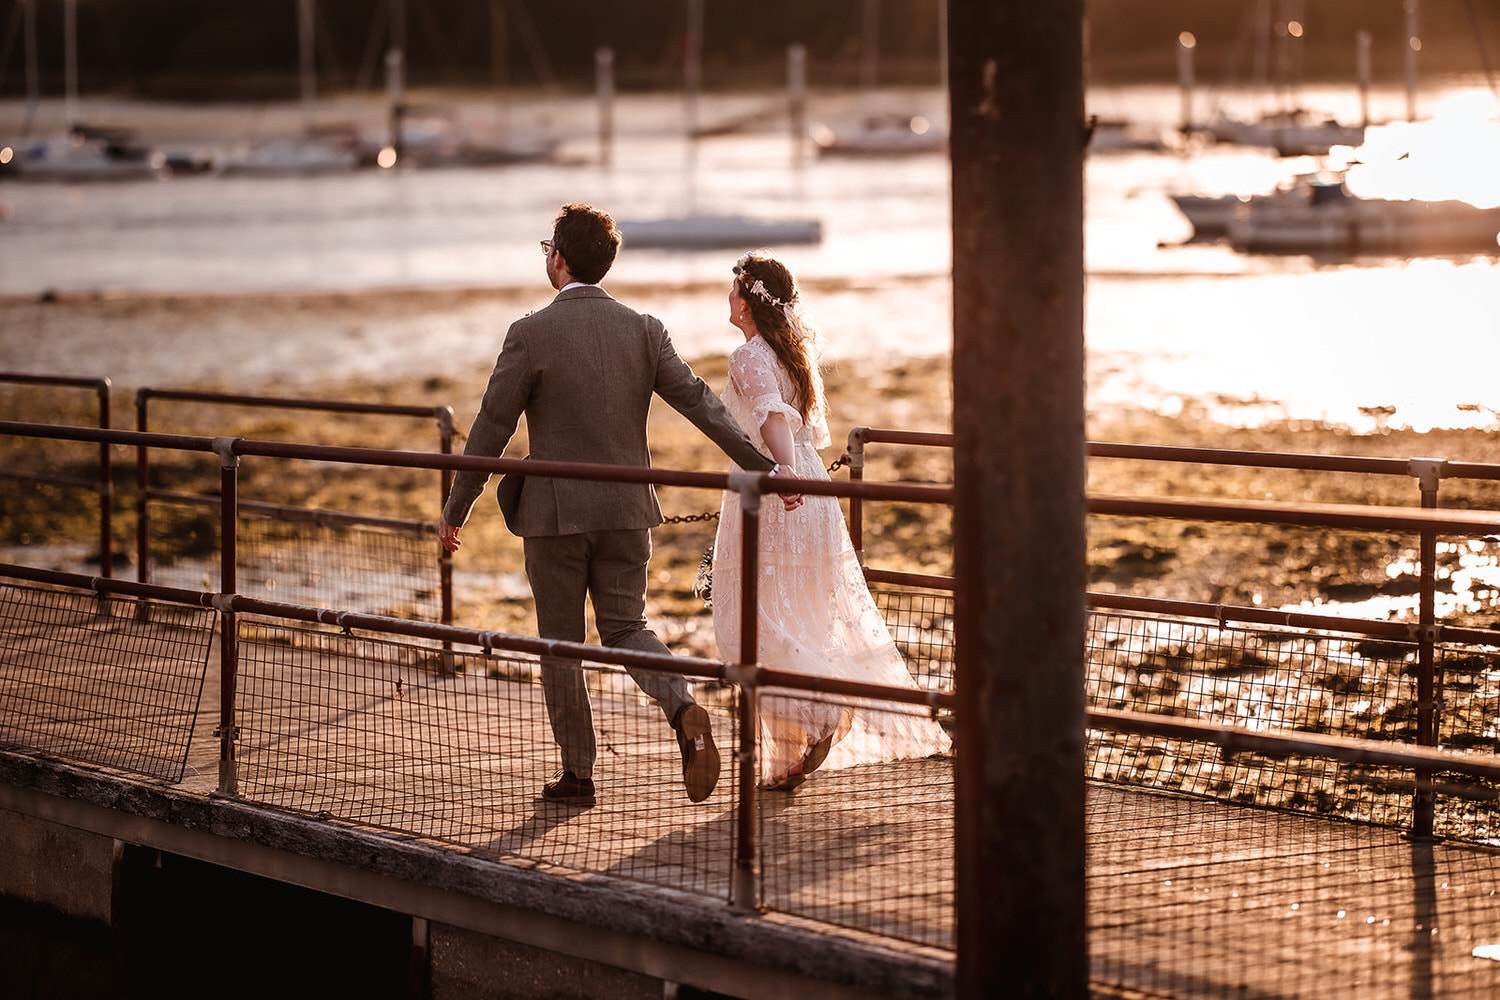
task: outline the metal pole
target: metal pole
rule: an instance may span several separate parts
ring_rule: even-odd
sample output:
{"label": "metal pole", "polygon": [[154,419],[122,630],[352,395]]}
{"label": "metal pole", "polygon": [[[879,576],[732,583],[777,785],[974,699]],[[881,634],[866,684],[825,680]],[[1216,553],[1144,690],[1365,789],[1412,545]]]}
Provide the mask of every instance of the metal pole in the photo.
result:
{"label": "metal pole", "polygon": [[1030,4],[951,0],[949,25],[954,307],[954,516],[956,588],[955,640],[958,690],[955,825],[957,996],[1083,998],[1089,994],[1084,898],[1084,751],[1085,547],[1083,323],[1083,0]]}
{"label": "metal pole", "polygon": [[[236,713],[237,667],[237,619],[226,599],[221,608],[222,620],[220,654],[220,722],[217,733],[220,739],[219,794],[237,796],[237,768],[235,742],[237,736]],[[214,451],[219,455],[221,468],[221,570],[220,593],[226,597],[235,594],[236,584],[237,469],[240,460],[234,452],[236,438],[218,438],[213,441]]]}
{"label": "metal pole", "polygon": [[[1435,677],[1435,611],[1436,529],[1424,528],[1420,533],[1420,572],[1417,701],[1417,743],[1422,746],[1436,746]],[[1427,838],[1433,836],[1435,805],[1431,771],[1418,769],[1415,776],[1415,791],[1412,836]],[[1422,508],[1437,508],[1443,462],[1418,459],[1411,463],[1413,473],[1418,479]]]}
{"label": "metal pole", "polygon": [[736,756],[738,788],[737,836],[735,846],[735,866],[731,896],[734,907],[744,910],[755,910],[759,904],[758,821],[758,795],[756,787],[756,742],[758,734],[758,690],[754,683],[743,683],[743,676],[755,667],[758,657],[758,574],[760,493],[755,476],[746,476],[738,485],[742,519],[742,594],[739,662],[742,669],[739,705],[739,738]]}
{"label": "metal pole", "polygon": [[[452,553],[439,543],[441,605],[441,620],[443,624],[451,624],[453,620],[453,572]],[[452,455],[454,432],[454,415],[451,407],[443,406],[436,410],[440,436],[440,452],[445,455]],[[440,489],[441,493],[439,510],[444,509],[451,490],[453,471],[445,468],[440,475]]]}
{"label": "metal pole", "polygon": [[[149,479],[149,453],[146,445],[138,445],[136,451],[137,581],[144,584],[150,583],[149,558],[149,516],[148,501]],[[137,432],[146,433],[148,428],[148,408],[149,394],[144,388],[136,394]]]}
{"label": "metal pole", "polygon": [[[865,441],[863,433],[868,428],[854,428],[849,434],[847,451],[849,455],[849,477],[851,481],[862,481],[865,461]],[[849,517],[851,541],[860,565],[864,566],[862,498],[852,496],[849,500]]]}
{"label": "metal pole", "polygon": [[[113,486],[111,449],[107,442],[101,442],[99,448],[100,538],[100,575],[105,578],[112,577],[112,526]],[[103,430],[110,427],[109,391],[111,383],[108,379],[101,379],[97,387],[99,410],[99,425]]]}

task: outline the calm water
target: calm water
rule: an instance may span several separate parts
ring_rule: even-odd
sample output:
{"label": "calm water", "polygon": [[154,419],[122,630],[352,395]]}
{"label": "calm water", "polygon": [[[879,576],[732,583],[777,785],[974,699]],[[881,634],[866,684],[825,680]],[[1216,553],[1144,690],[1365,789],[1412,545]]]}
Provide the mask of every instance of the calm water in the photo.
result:
{"label": "calm water", "polygon": [[[782,254],[801,277],[818,281],[807,303],[834,357],[944,353],[951,339],[948,164],[940,155],[876,161],[797,158],[781,124],[689,146],[681,140],[680,105],[671,97],[631,97],[619,101],[613,167],[596,164],[595,110],[588,100],[551,99],[506,110],[508,126],[560,137],[570,163],[493,169],[363,172],[323,178],[179,178],[168,182],[84,185],[0,183],[0,295],[32,296],[46,289],[203,292],[507,285],[546,294],[538,245],[561,201],[586,200],[606,206],[622,221],[697,212],[821,219],[826,237],[817,247],[787,247]],[[1219,245],[1181,245],[1192,230],[1168,199],[1170,192],[1256,193],[1318,164],[1249,149],[1220,147],[1197,153],[1138,152],[1091,155],[1086,180],[1087,335],[1090,405],[1136,404],[1245,421],[1273,417],[1426,427],[1492,423],[1488,406],[1500,407],[1493,376],[1500,368],[1496,257],[1320,261],[1304,256],[1246,256]],[[615,283],[658,288],[632,294],[632,302],[664,316],[688,357],[724,352],[727,342],[724,297],[731,251],[677,252],[627,249],[611,276]],[[92,106],[94,114],[143,123],[147,138],[205,146],[297,121],[294,109],[238,108],[214,111]],[[1091,92],[1090,111],[1129,118],[1145,133],[1174,124],[1181,104],[1174,88],[1156,87]],[[740,95],[704,101],[700,120],[710,122],[777,105],[775,95]],[[421,350],[399,324],[386,324],[370,347],[421,365]],[[1359,100],[1352,89],[1305,94],[1307,105],[1356,121]],[[882,96],[885,104],[944,121],[943,95],[936,92]],[[1481,86],[1424,90],[1424,114],[1489,96]],[[829,99],[813,106],[812,117],[836,123],[857,109],[856,101]],[[1403,92],[1375,93],[1376,119],[1403,114]],[[1500,157],[1474,143],[1481,181],[1496,184]],[[2,105],[0,134],[14,134],[22,108]],[[1450,154],[1453,170],[1473,182],[1475,156]],[[493,357],[492,334],[473,344],[474,358]],[[494,112],[469,107],[470,118],[493,126]],[[1247,113],[1254,103],[1242,96],[1224,106]],[[379,108],[352,109],[378,123]],[[1388,417],[1360,411],[1394,406]]]}

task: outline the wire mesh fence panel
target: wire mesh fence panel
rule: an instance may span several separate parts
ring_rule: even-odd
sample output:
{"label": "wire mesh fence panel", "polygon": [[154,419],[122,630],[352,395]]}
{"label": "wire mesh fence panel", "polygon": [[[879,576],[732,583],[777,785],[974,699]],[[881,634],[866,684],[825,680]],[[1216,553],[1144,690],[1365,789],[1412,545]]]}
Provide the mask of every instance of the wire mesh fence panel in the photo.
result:
{"label": "wire mesh fence panel", "polygon": [[871,593],[914,679],[925,689],[950,690],[954,687],[954,646],[953,595],[947,592],[897,589],[877,586],[871,588]]}
{"label": "wire mesh fence panel", "polygon": [[141,602],[131,598],[105,597],[91,593],[0,584],[0,729],[0,743],[130,771],[174,782],[181,781],[200,701],[216,619],[213,610]]}
{"label": "wire mesh fence panel", "polygon": [[[1258,731],[1323,733],[1412,744],[1416,743],[1415,645],[1299,632],[1256,629],[1118,613],[1094,613],[1089,618],[1086,693],[1092,706],[1166,715]],[[1214,746],[1150,736],[1092,732],[1087,747],[1090,778],[1179,790],[1236,802],[1293,809],[1397,826],[1410,824],[1413,775],[1396,769],[1345,765],[1331,761],[1241,753],[1227,758]]]}
{"label": "wire mesh fence panel", "polygon": [[[763,881],[762,900],[768,908],[832,924],[944,948],[953,948],[953,764],[951,750],[905,759],[886,759],[880,743],[905,744],[913,754],[948,740],[926,709],[889,703],[878,704],[781,692],[763,692],[760,708],[763,734],[775,731],[777,716],[803,718],[825,712],[840,714],[851,708],[871,726],[857,726],[829,752],[827,760],[792,790],[758,790]],[[762,736],[762,753],[771,741]]]}
{"label": "wire mesh fence panel", "polygon": [[[101,446],[95,443],[4,434],[0,436],[0,545],[11,550],[10,560],[49,565],[80,572],[99,571],[101,502]],[[0,420],[98,426],[100,417],[96,392],[75,386],[16,384],[0,379]]]}
{"label": "wire mesh fence panel", "polygon": [[[240,793],[249,800],[455,844],[482,856],[607,875],[727,899],[732,851],[734,781],[724,779],[703,803],[692,804],[684,791],[677,740],[664,714],[624,672],[598,665],[583,664],[597,745],[593,806],[541,799],[542,787],[561,765],[536,658],[509,654],[452,654],[405,643],[242,620],[239,675]],[[710,713],[718,746],[734,746],[734,704],[730,690],[716,684],[694,684],[694,696]]]}
{"label": "wire mesh fence panel", "polygon": [[[1470,752],[1495,754],[1500,751],[1500,674],[1500,651],[1483,648],[1438,646],[1436,653],[1438,689],[1436,712],[1438,744],[1446,748]],[[1438,793],[1433,826],[1439,835],[1492,842],[1500,841],[1500,784],[1470,778],[1438,775],[1435,788]],[[1457,782],[1461,786],[1454,795],[1444,793]]]}
{"label": "wire mesh fence panel", "polygon": [[1500,856],[1484,846],[1413,841],[1388,828],[1215,802],[1177,794],[1093,784],[1089,785],[1087,879],[1091,973],[1096,995],[1289,998],[1492,997],[1500,987],[1500,963],[1480,957],[1485,946],[1500,940]]}
{"label": "wire mesh fence panel", "polygon": [[[425,525],[378,525],[347,523],[335,517],[290,516],[240,509],[237,523],[236,592],[261,599],[427,621],[441,620],[442,601],[437,538]],[[153,501],[150,523],[151,580],[156,583],[198,589],[219,588],[219,512],[217,503],[182,503]]]}

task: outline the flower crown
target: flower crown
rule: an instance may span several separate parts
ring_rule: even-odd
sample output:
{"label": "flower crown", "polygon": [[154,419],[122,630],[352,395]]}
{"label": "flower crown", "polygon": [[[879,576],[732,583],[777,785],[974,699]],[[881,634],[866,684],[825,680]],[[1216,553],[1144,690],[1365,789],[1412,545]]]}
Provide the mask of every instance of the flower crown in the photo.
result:
{"label": "flower crown", "polygon": [[[761,279],[755,278],[752,283],[745,287],[743,280],[741,282],[748,292],[755,295],[772,306],[785,310],[792,303],[783,300],[770,293]],[[748,255],[739,259],[733,268],[733,272],[739,279],[747,279],[752,277],[745,268],[752,258]]]}

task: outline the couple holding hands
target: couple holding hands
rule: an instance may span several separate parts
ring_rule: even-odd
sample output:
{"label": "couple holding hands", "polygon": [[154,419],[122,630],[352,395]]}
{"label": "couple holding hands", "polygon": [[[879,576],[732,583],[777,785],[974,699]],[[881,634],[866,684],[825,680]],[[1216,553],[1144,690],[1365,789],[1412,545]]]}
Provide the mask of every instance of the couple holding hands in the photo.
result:
{"label": "couple holding hands", "polygon": [[[465,446],[465,455],[499,457],[526,413],[531,453],[536,460],[650,466],[645,423],[654,393],[687,418],[730,458],[734,468],[804,479],[828,479],[818,449],[830,444],[813,332],[801,322],[796,281],[781,261],[761,252],[748,254],[733,266],[728,319],[745,337],[729,358],[729,378],[721,400],[677,354],[662,322],[620,303],[600,286],[622,242],[611,216],[589,205],[564,205],[543,248],[548,279],[559,292],[550,304],[510,326]],[[650,485],[527,477],[518,497],[506,498],[508,526],[524,541],[525,565],[535,602],[540,637],[584,642],[586,597],[603,645],[663,654],[670,652],[646,624],[645,600],[651,529],[664,520]],[[768,496],[760,512],[759,661],[780,670],[910,687],[915,685],[868,591],[835,497]],[[950,739],[932,719],[876,707],[850,707],[769,692],[761,696],[760,787],[791,791],[815,768],[928,756],[948,749]],[[544,800],[593,804],[596,745],[590,700],[580,665],[544,658],[541,677],[552,731],[561,751],[561,769],[541,790]],[[696,704],[682,675],[631,668],[631,676],[662,709],[678,740],[686,792],[694,803],[709,797],[721,767],[708,712]],[[713,620],[721,658],[739,658],[741,511],[736,493],[725,493],[715,547]],[[489,475],[465,471],[457,474],[438,529],[451,552]]]}

